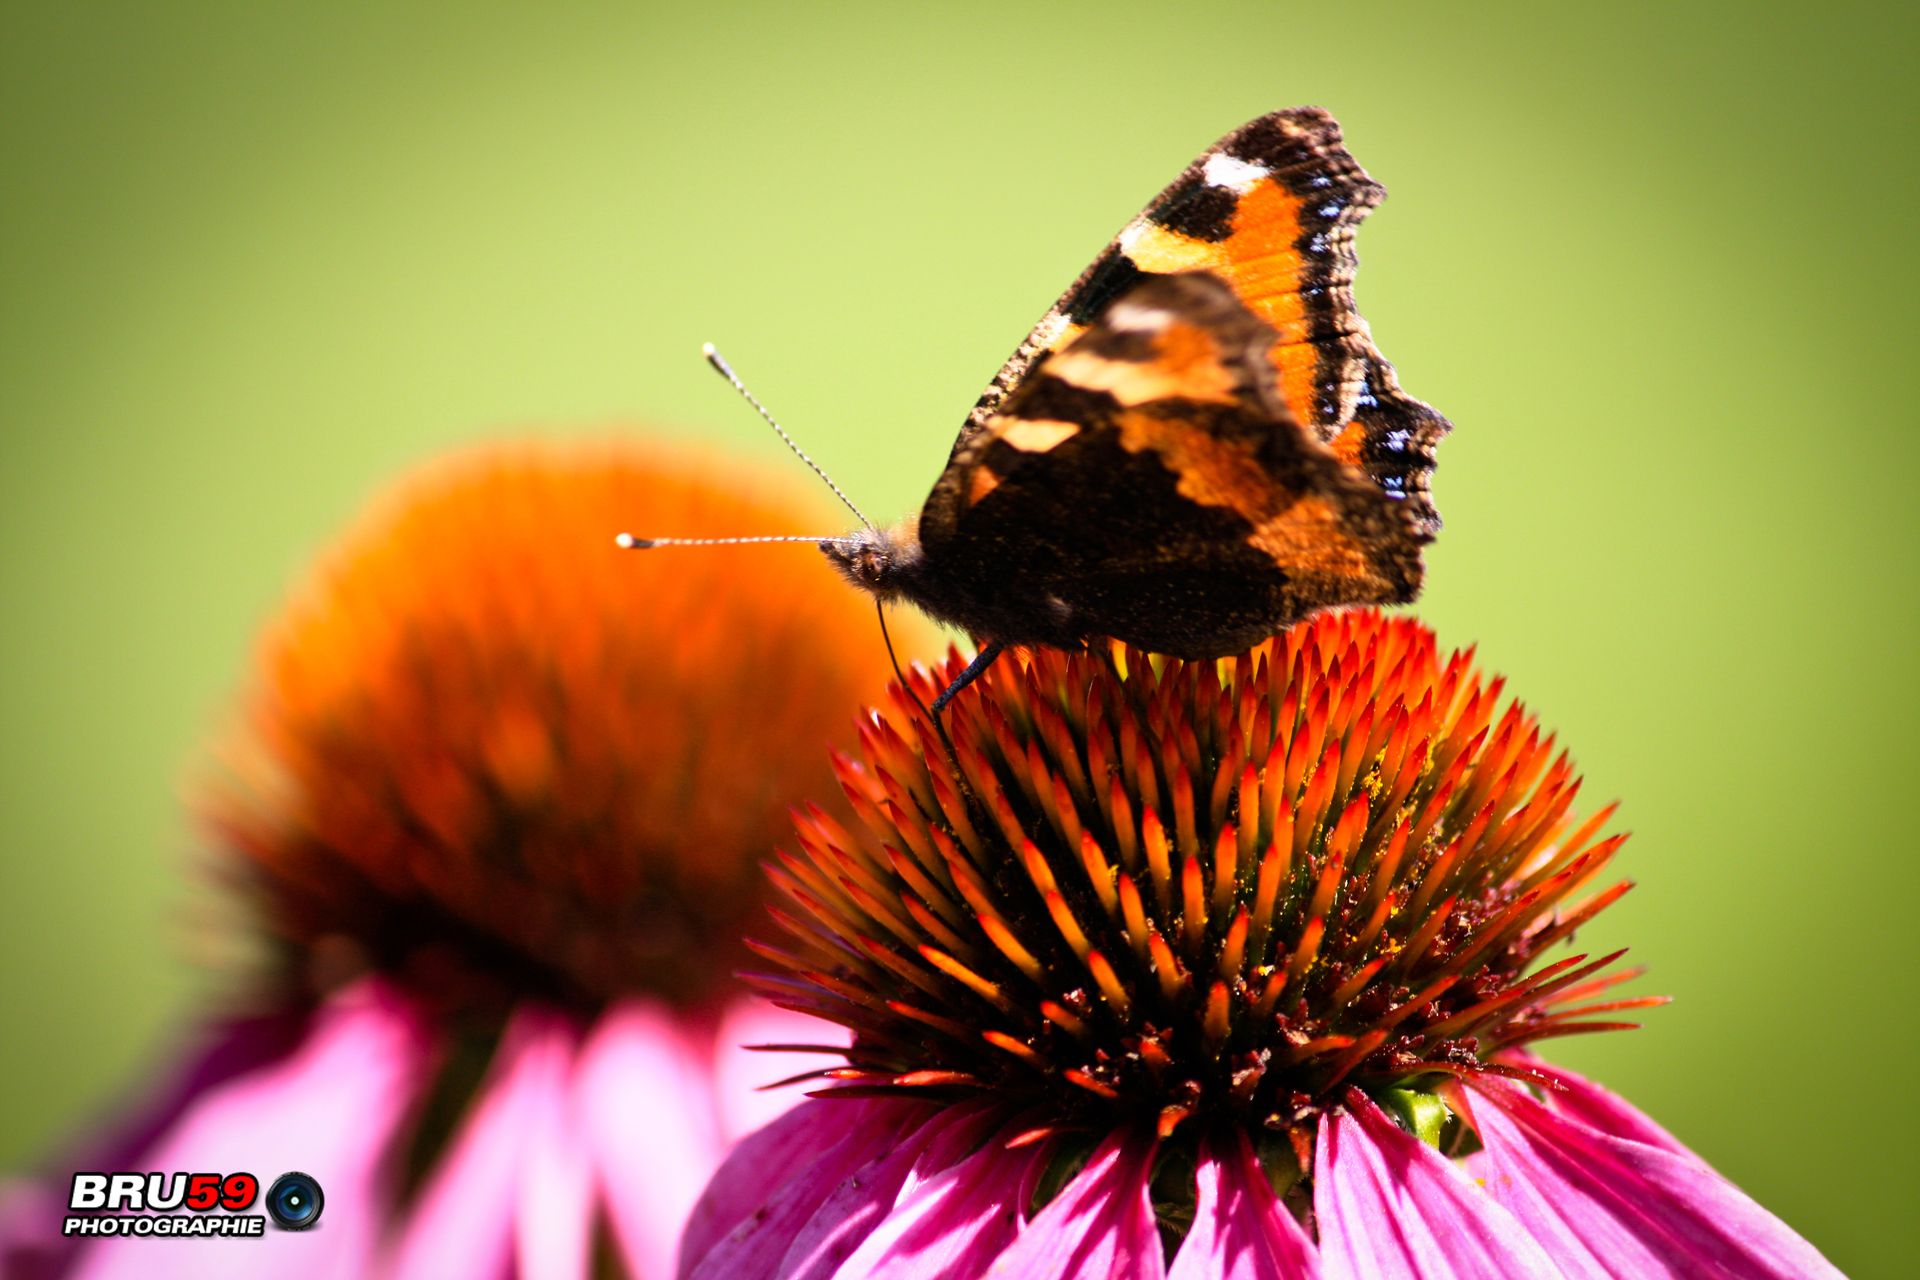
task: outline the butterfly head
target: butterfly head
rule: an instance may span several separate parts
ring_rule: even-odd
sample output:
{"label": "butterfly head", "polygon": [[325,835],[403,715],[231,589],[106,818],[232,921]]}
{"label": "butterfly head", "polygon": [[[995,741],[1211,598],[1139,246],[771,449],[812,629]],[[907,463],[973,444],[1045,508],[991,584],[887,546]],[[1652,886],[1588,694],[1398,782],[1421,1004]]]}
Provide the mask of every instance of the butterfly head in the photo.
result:
{"label": "butterfly head", "polygon": [[922,556],[914,520],[908,520],[889,529],[867,528],[856,531],[843,538],[823,540],[819,545],[830,562],[854,585],[884,600],[890,600],[905,593],[916,575]]}

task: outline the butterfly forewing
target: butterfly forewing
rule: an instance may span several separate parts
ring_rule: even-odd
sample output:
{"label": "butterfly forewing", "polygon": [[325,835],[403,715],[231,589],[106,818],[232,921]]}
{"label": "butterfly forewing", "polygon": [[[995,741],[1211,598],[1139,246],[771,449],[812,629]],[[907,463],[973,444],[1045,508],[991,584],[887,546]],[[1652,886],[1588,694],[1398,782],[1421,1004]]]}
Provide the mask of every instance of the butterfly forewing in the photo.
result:
{"label": "butterfly forewing", "polygon": [[1078,646],[1102,636],[1183,658],[1220,657],[1243,649],[1321,608],[1412,600],[1422,582],[1421,547],[1439,526],[1427,491],[1435,443],[1450,428],[1442,416],[1405,394],[1352,303],[1353,230],[1384,194],[1344,149],[1337,123],[1321,110],[1302,107],[1253,120],[1204,153],[1124,229],[1020,345],[975,406],[928,501],[917,517],[821,544],[851,582],[885,600],[899,598],[990,643],[940,699],[943,706],[1007,644]]}
{"label": "butterfly forewing", "polygon": [[1120,293],[1060,348],[1041,354],[995,414],[963,443],[921,516],[919,537],[937,581],[964,605],[946,610],[972,618],[984,633],[1015,641],[1069,643],[1090,635],[1112,635],[1146,649],[1194,658],[1232,652],[1323,606],[1410,599],[1420,576],[1416,541],[1396,505],[1297,422],[1275,386],[1272,327],[1245,308],[1225,281],[1200,271],[1146,278]]}
{"label": "butterfly forewing", "polygon": [[1252,120],[1208,149],[1127,225],[1030,333],[982,395],[961,434],[955,453],[994,416],[1040,354],[1065,348],[1115,299],[1152,276],[1203,270],[1220,279],[1273,332],[1268,353],[1277,388],[1294,420],[1334,446],[1338,456],[1365,472],[1388,495],[1402,501],[1416,533],[1430,537],[1440,524],[1428,491],[1434,445],[1449,428],[1442,416],[1403,393],[1353,303],[1354,229],[1385,194],[1345,149],[1337,121],[1318,108],[1296,108]]}

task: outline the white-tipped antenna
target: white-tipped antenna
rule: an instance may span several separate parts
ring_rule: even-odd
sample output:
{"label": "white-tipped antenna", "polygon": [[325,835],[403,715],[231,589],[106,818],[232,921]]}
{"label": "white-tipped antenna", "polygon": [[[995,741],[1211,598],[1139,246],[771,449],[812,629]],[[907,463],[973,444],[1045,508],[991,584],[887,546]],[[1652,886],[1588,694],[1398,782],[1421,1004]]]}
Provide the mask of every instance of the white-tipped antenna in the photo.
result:
{"label": "white-tipped antenna", "polygon": [[712,546],[766,543],[800,542],[816,544],[847,545],[851,540],[838,537],[818,537],[802,535],[781,535],[692,538],[667,537],[651,538],[640,537],[629,532],[616,534],[615,543],[621,548],[630,550],[682,546]]}
{"label": "white-tipped antenna", "polygon": [[809,457],[745,385],[711,342],[703,344],[703,355],[712,367],[725,378],[779,436],[799,459],[818,475],[832,491],[856,516],[867,529],[874,530],[874,525],[822,468]]}

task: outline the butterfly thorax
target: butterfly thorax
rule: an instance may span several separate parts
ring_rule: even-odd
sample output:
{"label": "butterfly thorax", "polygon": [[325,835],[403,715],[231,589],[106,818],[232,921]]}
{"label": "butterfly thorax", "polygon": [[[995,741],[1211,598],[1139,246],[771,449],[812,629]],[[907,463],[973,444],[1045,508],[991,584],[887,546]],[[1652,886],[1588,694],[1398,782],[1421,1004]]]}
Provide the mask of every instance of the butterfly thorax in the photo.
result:
{"label": "butterfly thorax", "polygon": [[850,583],[885,602],[906,601],[936,620],[982,640],[1075,647],[1083,640],[1063,603],[1043,592],[1036,598],[1014,566],[1003,562],[988,566],[936,563],[920,539],[918,517],[910,517],[887,529],[865,529],[820,544],[823,553]]}

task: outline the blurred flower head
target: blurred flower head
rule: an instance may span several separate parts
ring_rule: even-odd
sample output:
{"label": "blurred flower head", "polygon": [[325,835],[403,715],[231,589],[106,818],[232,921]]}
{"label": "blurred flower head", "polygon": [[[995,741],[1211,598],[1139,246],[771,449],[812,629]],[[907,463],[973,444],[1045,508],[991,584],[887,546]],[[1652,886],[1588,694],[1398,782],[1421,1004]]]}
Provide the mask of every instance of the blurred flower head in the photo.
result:
{"label": "blurred flower head", "polygon": [[786,830],[786,806],[828,779],[816,746],[884,669],[871,613],[848,599],[804,550],[781,548],[621,554],[612,535],[631,523],[698,532],[798,531],[811,502],[740,495],[734,477],[631,449],[489,448],[433,467],[379,504],[321,566],[265,636],[243,730],[228,753],[234,776],[203,805],[228,873],[255,903],[254,917],[289,956],[324,964],[323,984],[357,970],[395,975],[434,1000],[516,1000],[534,992],[587,1008],[639,992],[694,1006],[729,988],[741,936],[761,900],[759,861]]}
{"label": "blurred flower head", "polygon": [[[1316,618],[1229,662],[1178,663],[1130,652],[1038,653],[1002,663],[949,713],[950,746],[902,691],[864,726],[861,754],[835,760],[859,830],[810,810],[772,876],[783,897],[759,986],[783,1004],[843,1024],[853,1035],[815,1075],[816,1097],[744,1143],[716,1178],[688,1227],[682,1273],[696,1277],[1193,1276],[1832,1275],[1819,1255],[1622,1101],[1532,1056],[1534,1043],[1630,1025],[1620,1015],[1661,1000],[1617,996],[1617,955],[1563,954],[1562,942],[1628,888],[1606,872],[1624,836],[1606,834],[1611,809],[1581,813],[1574,766],[1527,712],[1416,623],[1363,611]],[[917,672],[922,701],[943,682]]]}
{"label": "blurred flower head", "polygon": [[[786,807],[831,782],[823,748],[853,734],[848,710],[879,691],[883,662],[871,612],[803,548],[636,556],[616,549],[613,535],[633,523],[704,534],[809,532],[820,514],[805,494],[649,446],[483,447],[426,468],[387,495],[332,549],[266,634],[240,726],[223,744],[224,769],[199,806],[213,841],[212,868],[268,953],[250,970],[253,1010],[209,1026],[170,1084],[78,1168],[308,1171],[326,1188],[326,1231],[254,1242],[105,1240],[44,1264],[97,1275],[388,1275],[668,1276],[683,1216],[730,1140],[789,1104],[754,1088],[799,1068],[736,1045],[819,1038],[820,1025],[745,996],[733,980],[744,922],[761,908],[761,859],[787,825]],[[28,1245],[58,1241],[59,1214],[34,1223]]]}

